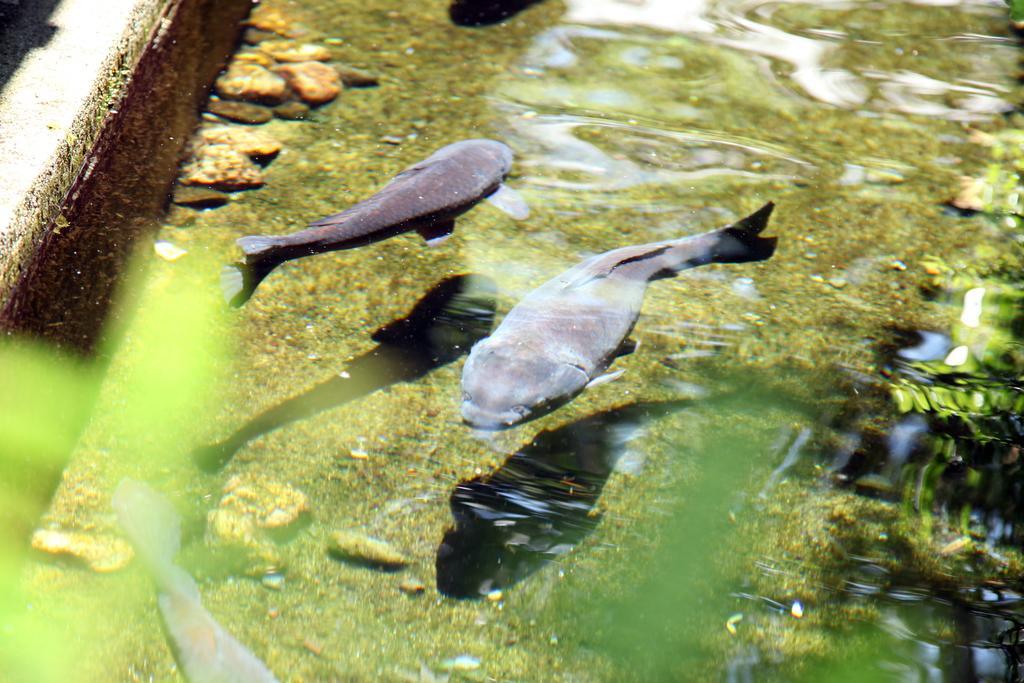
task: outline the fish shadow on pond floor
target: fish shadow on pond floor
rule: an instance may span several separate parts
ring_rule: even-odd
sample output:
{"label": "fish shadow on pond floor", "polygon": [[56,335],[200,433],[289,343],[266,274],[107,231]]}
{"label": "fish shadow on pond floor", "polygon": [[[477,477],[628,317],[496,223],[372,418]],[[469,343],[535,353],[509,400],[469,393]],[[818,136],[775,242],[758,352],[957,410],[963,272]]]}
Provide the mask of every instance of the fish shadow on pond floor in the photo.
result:
{"label": "fish shadow on pond floor", "polygon": [[689,400],[634,403],[598,413],[554,430],[542,431],[531,444],[514,454],[495,472],[457,484],[449,500],[456,527],[447,531],[436,553],[437,590],[446,596],[461,598],[479,598],[496,589],[504,589],[522,580],[552,560],[568,552],[594,530],[600,519],[592,511],[608,478],[644,424],[685,407]]}
{"label": "fish shadow on pond floor", "polygon": [[541,0],[454,0],[449,7],[449,16],[453,23],[459,26],[483,26],[498,23],[506,20]]}
{"label": "fish shadow on pond floor", "polygon": [[338,406],[397,383],[417,380],[432,370],[449,363],[466,353],[473,344],[491,332],[495,313],[496,287],[493,281],[485,276],[469,274],[447,278],[431,289],[413,308],[408,315],[377,330],[371,338],[379,344],[345,366],[345,372],[315,386],[300,395],[288,399],[253,418],[225,440],[200,448],[193,453],[194,460],[202,470],[214,472],[226,465],[237,451],[253,439],[290,423]]}

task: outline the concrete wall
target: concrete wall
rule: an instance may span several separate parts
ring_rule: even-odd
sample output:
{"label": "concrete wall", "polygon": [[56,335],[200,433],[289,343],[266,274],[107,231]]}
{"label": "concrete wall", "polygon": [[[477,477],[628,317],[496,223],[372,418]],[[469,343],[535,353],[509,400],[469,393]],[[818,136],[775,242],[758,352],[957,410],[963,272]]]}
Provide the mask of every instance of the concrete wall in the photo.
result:
{"label": "concrete wall", "polygon": [[153,225],[164,208],[182,146],[195,125],[209,87],[238,39],[239,25],[251,6],[249,0],[37,0],[6,8],[0,23],[0,328],[31,334],[74,348],[87,349],[94,343],[119,273],[135,239]]}

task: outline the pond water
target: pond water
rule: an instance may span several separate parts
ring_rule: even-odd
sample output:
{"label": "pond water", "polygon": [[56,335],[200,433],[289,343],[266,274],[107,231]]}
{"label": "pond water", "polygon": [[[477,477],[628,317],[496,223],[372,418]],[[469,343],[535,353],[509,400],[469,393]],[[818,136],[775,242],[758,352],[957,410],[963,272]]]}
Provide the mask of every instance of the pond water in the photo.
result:
{"label": "pond water", "polygon": [[[282,680],[766,680],[1016,680],[1022,619],[1014,474],[1001,469],[1019,432],[981,442],[913,409],[914,392],[969,392],[978,378],[959,376],[953,352],[981,357],[975,333],[1014,335],[1013,287],[989,288],[973,327],[964,322],[966,284],[937,288],[935,273],[1011,244],[1001,225],[943,209],[962,175],[977,174],[988,152],[969,140],[972,126],[996,131],[1016,100],[1018,52],[1000,2],[548,0],[530,5],[503,24],[454,27],[445,2],[264,0],[344,61],[380,75],[379,87],[348,90],[304,121],[274,120],[261,127],[284,144],[265,172],[267,184],[210,211],[173,207],[158,237],[188,251],[172,263],[152,257],[135,296],[139,314],[121,320],[126,342],[113,358],[92,417],[43,525],[109,539],[120,535],[109,499],[119,479],[131,475],[166,493],[184,518],[181,565],[196,576],[206,608]],[[769,200],[777,204],[766,234],[779,236],[777,252],[764,263],[704,266],[651,284],[634,335],[640,346],[612,366],[626,372],[545,417],[485,438],[461,424],[459,379],[465,352],[532,289],[592,253],[703,232],[741,218]],[[531,218],[518,223],[484,203],[460,218],[452,238],[433,248],[415,234],[284,264],[241,310],[213,312],[197,331],[181,325],[216,294],[219,266],[239,257],[234,240],[246,234],[287,234],[370,195],[400,170],[452,141],[475,136],[501,139],[516,152],[510,184],[531,204]],[[34,612],[62,626],[80,680],[176,680],[181,676],[161,627],[150,579],[137,565],[104,575],[38,555],[25,572]],[[309,509],[284,532],[233,529],[224,519],[247,496],[274,510],[299,493]],[[399,572],[342,560],[328,549],[337,530],[385,540],[409,561]],[[138,402],[166,394],[175,411],[163,413]],[[978,461],[962,465],[971,443]]]}

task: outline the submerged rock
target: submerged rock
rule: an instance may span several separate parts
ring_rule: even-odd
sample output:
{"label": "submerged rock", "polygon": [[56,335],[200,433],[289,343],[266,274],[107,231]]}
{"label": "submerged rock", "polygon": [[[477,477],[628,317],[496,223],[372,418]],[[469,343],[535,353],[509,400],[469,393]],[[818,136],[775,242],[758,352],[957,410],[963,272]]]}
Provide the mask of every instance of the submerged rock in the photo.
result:
{"label": "submerged rock", "polygon": [[983,211],[985,207],[985,203],[983,199],[986,186],[984,179],[967,176],[962,176],[959,178],[960,190],[956,197],[949,202],[952,206],[963,211],[976,212]]}
{"label": "submerged rock", "polygon": [[305,31],[294,25],[292,21],[287,18],[281,12],[266,5],[257,5],[253,10],[245,24],[250,27],[266,32],[271,32],[280,36],[292,38],[297,37]]}
{"label": "submerged rock", "polygon": [[271,40],[277,40],[280,36],[276,33],[253,27],[250,27],[245,30],[242,38],[243,42],[252,45],[256,45],[264,41]]}
{"label": "submerged rock", "polygon": [[114,536],[88,534],[84,532],[41,529],[34,533],[31,540],[31,547],[37,551],[53,555],[68,555],[81,561],[93,571],[100,573],[116,571],[126,566],[134,556],[132,548],[126,541]]}
{"label": "submerged rock", "polygon": [[208,111],[228,120],[249,124],[261,124],[270,120],[273,115],[269,108],[256,104],[236,101],[213,99],[207,106]]}
{"label": "submerged rock", "polygon": [[379,83],[379,79],[376,75],[360,69],[346,65],[336,65],[335,68],[338,72],[344,86],[356,88],[377,86]]}
{"label": "submerged rock", "polygon": [[336,531],[330,535],[328,547],[328,551],[331,556],[343,561],[388,571],[396,571],[408,565],[409,561],[403,554],[384,541],[353,531]]}
{"label": "submerged rock", "polygon": [[216,509],[209,512],[207,516],[207,530],[210,537],[219,541],[238,543],[244,546],[255,546],[261,542],[255,520],[237,511],[228,509]]}
{"label": "submerged rock", "polygon": [[312,105],[324,104],[336,98],[341,90],[341,81],[339,73],[331,67],[320,62],[308,61],[280,65],[274,68],[273,73],[284,79],[287,83],[301,99]]}
{"label": "submerged rock", "polygon": [[174,190],[172,202],[178,205],[198,209],[216,208],[225,205],[229,198],[228,194],[206,187],[179,185]]}
{"label": "submerged rock", "polygon": [[230,64],[227,70],[216,79],[215,88],[217,94],[227,99],[251,101],[269,104],[279,104],[288,98],[288,83],[279,75],[256,63],[236,60]]}
{"label": "submerged rock", "polygon": [[399,590],[407,595],[419,595],[425,592],[426,586],[421,580],[415,577],[408,577],[399,582]]}
{"label": "submerged rock", "polygon": [[[247,481],[237,476],[229,480],[216,509],[207,514],[206,542],[223,554],[223,564],[229,566],[238,562],[239,570],[265,581],[267,576],[280,575],[285,560],[278,546],[288,535],[301,527],[297,524],[308,512],[308,499],[302,492],[288,485],[275,482]],[[279,585],[283,586],[283,574]],[[269,581],[278,582],[275,577]]]}
{"label": "submerged rock", "polygon": [[306,43],[297,43],[293,41],[268,41],[260,44],[260,49],[280,62],[289,62],[326,61],[331,59],[332,53],[327,47]]}
{"label": "submerged rock", "polygon": [[241,50],[234,55],[233,62],[255,64],[267,68],[271,67],[276,64],[276,60],[268,54],[256,47]]}
{"label": "submerged rock", "polygon": [[301,102],[295,101],[290,101],[273,108],[273,114],[279,118],[287,120],[302,120],[307,119],[310,111],[309,106]]}
{"label": "submerged rock", "polygon": [[260,481],[245,482],[238,475],[229,480],[224,489],[224,494],[218,506],[220,510],[230,510],[253,520],[256,526],[265,529],[279,529],[290,525],[299,520],[300,516],[309,511],[308,499],[304,493],[286,484]]}
{"label": "submerged rock", "polygon": [[281,151],[281,144],[278,140],[264,132],[245,127],[224,125],[205,128],[199,132],[195,147],[207,145],[223,144],[231,147],[248,156],[263,160],[273,157]]}
{"label": "submerged rock", "polygon": [[227,144],[209,144],[197,149],[192,159],[184,166],[180,182],[185,185],[202,185],[228,191],[234,191],[262,187],[264,181],[260,167],[254,162],[250,156]]}
{"label": "submerged rock", "polygon": [[234,191],[257,188],[265,184],[259,163],[266,163],[282,149],[280,142],[265,133],[246,127],[225,125],[201,129],[191,144],[191,157],[181,170],[180,184],[187,186],[199,185],[226,191]]}

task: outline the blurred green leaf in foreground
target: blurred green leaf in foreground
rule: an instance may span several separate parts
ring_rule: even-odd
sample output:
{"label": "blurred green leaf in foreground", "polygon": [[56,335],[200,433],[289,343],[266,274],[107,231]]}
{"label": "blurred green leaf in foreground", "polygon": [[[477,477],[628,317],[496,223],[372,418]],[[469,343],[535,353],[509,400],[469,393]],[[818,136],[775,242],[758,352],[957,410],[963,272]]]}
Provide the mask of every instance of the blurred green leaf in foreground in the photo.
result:
{"label": "blurred green leaf in foreground", "polygon": [[0,668],[4,680],[56,681],[73,679],[74,649],[61,642],[59,624],[41,623],[20,591],[21,570],[31,536],[61,480],[62,473],[83,434],[105,442],[115,470],[152,471],[152,466],[173,467],[175,461],[185,462],[181,444],[205,405],[214,372],[222,358],[220,346],[212,342],[217,302],[179,272],[173,275],[164,267],[144,277],[135,270],[123,290],[137,293],[130,306],[123,305],[95,359],[74,358],[34,341],[7,338],[0,343]]}

